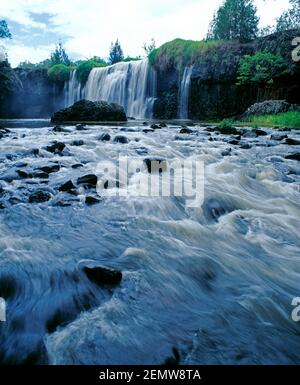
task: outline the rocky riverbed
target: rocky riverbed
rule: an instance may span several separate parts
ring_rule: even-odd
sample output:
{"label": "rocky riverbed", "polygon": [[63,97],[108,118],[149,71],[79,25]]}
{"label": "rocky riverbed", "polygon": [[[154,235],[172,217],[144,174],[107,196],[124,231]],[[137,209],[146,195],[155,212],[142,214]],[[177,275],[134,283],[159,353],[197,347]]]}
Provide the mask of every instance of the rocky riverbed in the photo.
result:
{"label": "rocky riverbed", "polygon": [[[300,131],[240,128],[221,130],[215,127],[194,124],[131,122],[122,124],[100,125],[54,126],[48,121],[1,121],[0,132],[0,294],[7,302],[7,322],[0,324],[0,363],[107,364],[161,363],[172,358],[188,364],[208,364],[299,363],[299,325],[291,319],[292,299],[300,296],[299,232],[300,222]],[[174,159],[201,160],[205,162],[205,201],[201,208],[187,208],[183,198],[174,197],[164,198],[114,197],[104,193],[109,187],[109,180],[103,182],[103,194],[95,189],[100,176],[96,172],[99,161],[115,161],[120,157],[140,158],[145,166],[141,173],[150,173],[149,160],[156,159],[163,163]],[[124,187],[116,183],[117,190]]]}

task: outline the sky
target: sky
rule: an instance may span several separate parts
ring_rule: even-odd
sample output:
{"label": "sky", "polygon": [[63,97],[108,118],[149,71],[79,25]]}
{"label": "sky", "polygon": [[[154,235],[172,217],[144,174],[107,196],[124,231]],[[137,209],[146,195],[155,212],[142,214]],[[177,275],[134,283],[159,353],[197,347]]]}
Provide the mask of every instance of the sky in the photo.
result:
{"label": "sky", "polygon": [[[119,38],[125,55],[135,56],[144,54],[142,47],[144,43],[154,38],[157,46],[179,37],[185,39],[200,40],[205,37],[214,12],[224,0],[41,0],[1,0],[0,11],[0,18],[7,21],[13,37],[6,45],[10,61],[13,66],[17,66],[20,61],[39,62],[49,57],[58,41],[62,41],[70,57],[75,60],[88,58],[94,56],[107,57],[111,42]],[[277,17],[281,15],[283,11],[289,7],[289,0],[254,0],[258,9],[261,26],[272,25]]]}

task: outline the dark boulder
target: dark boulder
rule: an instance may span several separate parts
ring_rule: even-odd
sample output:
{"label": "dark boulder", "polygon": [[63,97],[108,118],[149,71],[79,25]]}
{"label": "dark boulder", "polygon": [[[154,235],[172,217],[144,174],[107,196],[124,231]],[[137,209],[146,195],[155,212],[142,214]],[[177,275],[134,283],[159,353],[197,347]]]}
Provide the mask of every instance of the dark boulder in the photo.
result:
{"label": "dark boulder", "polygon": [[247,117],[255,115],[270,115],[288,112],[289,111],[300,111],[300,106],[291,104],[283,100],[268,100],[263,102],[254,104],[250,107],[247,110],[244,114],[243,117]]}
{"label": "dark boulder", "polygon": [[288,138],[289,137],[285,134],[272,134],[271,136],[271,140],[281,141]]}
{"label": "dark boulder", "polygon": [[58,188],[58,191],[63,192],[73,192],[75,188],[75,187],[72,181],[70,179],[69,181],[65,183]]}
{"label": "dark boulder", "polygon": [[159,158],[145,158],[143,161],[146,166],[149,173],[160,172],[166,172],[168,167],[167,161],[165,159]]}
{"label": "dark boulder", "polygon": [[33,193],[29,196],[29,203],[40,203],[49,201],[51,198],[51,194],[47,192],[43,191],[40,190]]}
{"label": "dark boulder", "polygon": [[287,138],[285,142],[285,144],[290,145],[300,145],[300,141],[298,140],[293,139],[291,138]]}
{"label": "dark boulder", "polygon": [[58,165],[51,165],[49,166],[39,167],[38,170],[42,171],[47,174],[49,174],[57,172],[60,170],[60,166]]}
{"label": "dark boulder", "polygon": [[295,160],[300,161],[300,153],[293,153],[295,154],[290,154],[285,157],[285,159],[290,160]]}
{"label": "dark boulder", "polygon": [[107,268],[101,267],[84,267],[84,271],[89,280],[95,283],[100,286],[104,285],[115,286],[119,284],[121,282],[122,278],[122,274],[120,271],[112,270]]}
{"label": "dark boulder", "polygon": [[184,127],[180,130],[180,134],[189,134],[193,133],[193,130],[190,129],[186,127]]}
{"label": "dark boulder", "polygon": [[103,133],[98,139],[98,140],[105,141],[110,141],[111,137],[108,133]]}
{"label": "dark boulder", "polygon": [[61,142],[55,142],[55,143],[51,145],[46,147],[46,149],[48,152],[55,153],[60,153],[64,150],[65,146],[65,144]]}
{"label": "dark boulder", "polygon": [[78,178],[77,183],[77,184],[81,185],[80,184],[89,186],[96,187],[98,180],[97,176],[93,174],[89,174]]}
{"label": "dark boulder", "polygon": [[74,140],[72,143],[73,146],[80,146],[84,145],[84,141],[82,140]]}
{"label": "dark boulder", "polygon": [[86,196],[85,201],[85,203],[88,205],[92,205],[97,204],[101,201],[100,200],[92,196]]}
{"label": "dark boulder", "polygon": [[70,107],[59,111],[54,114],[51,119],[52,122],[77,122],[109,121],[128,121],[125,113],[124,108],[115,103],[109,103],[104,101],[100,101],[94,102],[86,100],[82,100],[77,102]]}
{"label": "dark boulder", "polygon": [[269,134],[265,131],[260,129],[255,129],[254,132],[256,135],[257,136],[266,136]]}
{"label": "dark boulder", "polygon": [[117,135],[114,139],[115,144],[116,143],[127,144],[129,141],[127,137],[121,135]]}

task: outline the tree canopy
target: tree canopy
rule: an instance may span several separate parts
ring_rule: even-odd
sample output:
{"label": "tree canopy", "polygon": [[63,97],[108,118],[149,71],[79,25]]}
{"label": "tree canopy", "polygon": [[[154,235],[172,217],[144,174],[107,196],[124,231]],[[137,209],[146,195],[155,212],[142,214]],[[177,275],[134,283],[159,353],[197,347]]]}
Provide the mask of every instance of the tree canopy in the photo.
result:
{"label": "tree canopy", "polygon": [[6,21],[4,20],[0,20],[0,38],[12,38],[12,36],[9,29]]}
{"label": "tree canopy", "polygon": [[109,63],[112,64],[110,65],[115,64],[124,60],[124,54],[119,41],[118,38],[115,43],[111,43],[110,51],[109,56]]}
{"label": "tree canopy", "polygon": [[290,0],[291,8],[286,11],[277,19],[277,23],[276,27],[277,31],[281,31],[300,28],[300,0]]}
{"label": "tree canopy", "polygon": [[55,65],[62,64],[68,66],[71,64],[70,60],[61,42],[59,42],[55,49],[55,50],[51,55],[51,65]]}
{"label": "tree canopy", "polygon": [[219,40],[237,40],[241,42],[245,42],[250,41],[256,38],[258,33],[258,27],[259,19],[257,15],[257,9],[252,0],[225,0],[218,10],[215,14],[210,26],[208,34],[208,39]]}

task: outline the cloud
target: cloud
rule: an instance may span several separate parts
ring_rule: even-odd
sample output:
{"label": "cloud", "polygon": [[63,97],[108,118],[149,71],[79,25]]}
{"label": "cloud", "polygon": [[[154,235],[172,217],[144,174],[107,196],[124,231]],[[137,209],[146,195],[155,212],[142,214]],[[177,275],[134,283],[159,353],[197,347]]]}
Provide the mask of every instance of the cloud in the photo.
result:
{"label": "cloud", "polygon": [[[36,62],[48,57],[56,42],[61,39],[64,43],[68,51],[79,57],[89,57],[94,55],[106,57],[111,42],[119,38],[126,55],[143,55],[142,44],[154,37],[158,45],[178,37],[196,40],[204,38],[214,12],[222,2],[222,0],[153,0],[88,0],[42,0],[1,0],[1,15],[17,28],[12,29],[14,41],[9,48],[9,56],[13,65],[18,64],[18,59]],[[277,17],[288,7],[289,0],[256,0],[262,25],[272,24]],[[23,31],[20,30],[23,25]]]}

